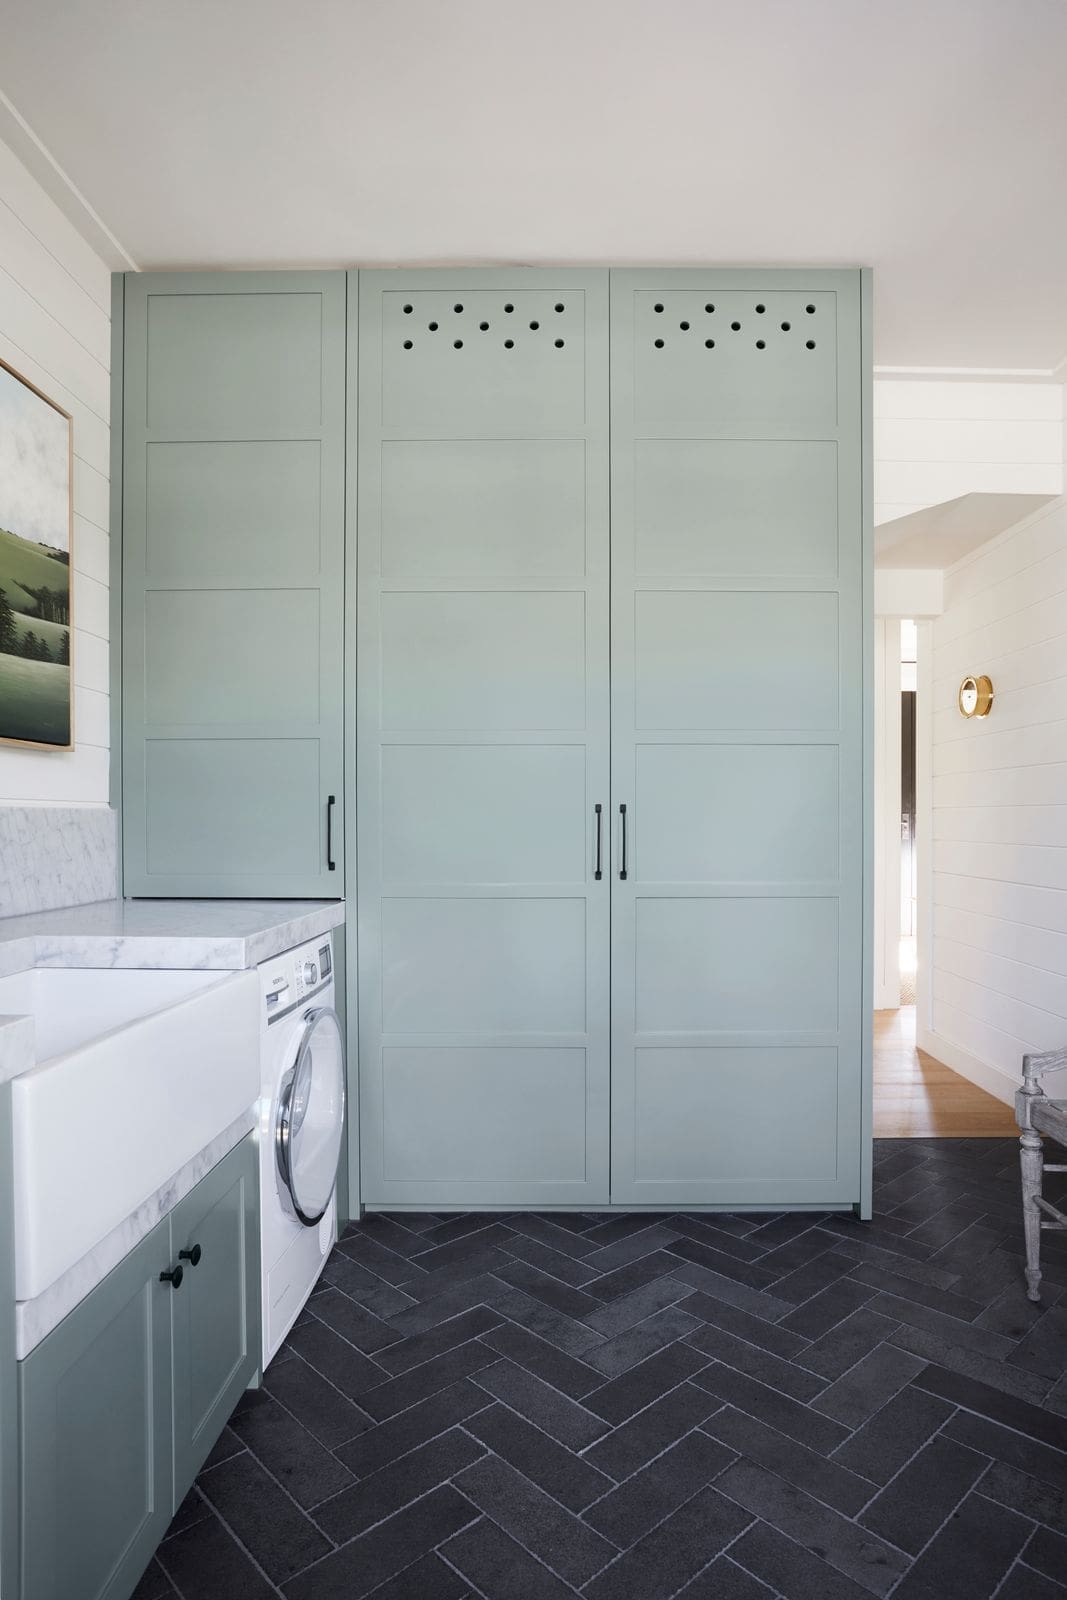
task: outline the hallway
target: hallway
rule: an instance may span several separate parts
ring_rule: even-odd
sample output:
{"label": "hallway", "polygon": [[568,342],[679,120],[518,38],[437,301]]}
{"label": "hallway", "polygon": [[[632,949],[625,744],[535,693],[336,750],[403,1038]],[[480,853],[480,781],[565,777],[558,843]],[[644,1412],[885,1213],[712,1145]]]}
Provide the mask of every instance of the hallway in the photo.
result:
{"label": "hallway", "polygon": [[874,1134],[876,1138],[971,1137],[1005,1137],[1018,1133],[1012,1109],[915,1046],[915,1007],[907,1006],[894,1010],[882,1010],[874,1013]]}

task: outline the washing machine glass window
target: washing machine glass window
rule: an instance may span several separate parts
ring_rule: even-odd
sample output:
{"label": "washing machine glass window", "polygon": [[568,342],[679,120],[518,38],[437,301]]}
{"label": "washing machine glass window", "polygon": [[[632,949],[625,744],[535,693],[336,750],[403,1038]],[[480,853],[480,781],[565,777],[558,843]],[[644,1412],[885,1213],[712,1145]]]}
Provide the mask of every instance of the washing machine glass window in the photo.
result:
{"label": "washing machine glass window", "polygon": [[326,1212],[335,1186],[343,1132],[345,1084],[343,1041],[337,1014],[330,1008],[318,1008],[308,1011],[294,1063],[283,1078],[278,1098],[275,1131],[278,1170],[297,1216],[307,1226],[315,1226]]}

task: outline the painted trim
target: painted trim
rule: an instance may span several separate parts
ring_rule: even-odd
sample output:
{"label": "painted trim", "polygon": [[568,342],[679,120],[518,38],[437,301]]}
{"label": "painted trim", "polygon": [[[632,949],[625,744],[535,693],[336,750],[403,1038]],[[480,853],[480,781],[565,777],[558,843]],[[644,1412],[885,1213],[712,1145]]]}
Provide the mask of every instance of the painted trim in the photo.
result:
{"label": "painted trim", "polygon": [[929,1029],[921,1027],[917,1029],[917,1043],[919,1047],[963,1077],[1009,1106],[1014,1105],[1014,1096],[1021,1080],[983,1061]]}
{"label": "painted trim", "polygon": [[111,281],[112,308],[111,313],[110,422],[109,633],[110,693],[109,803],[117,815],[117,895],[122,898],[124,862],[122,830],[122,731],[123,685],[122,675],[123,631],[122,583],[124,338],[125,275],[114,272]]}
{"label": "painted trim", "polygon": [[862,268],[860,278],[862,566],[862,652],[864,668],[862,699],[862,798],[863,806],[862,887],[860,1199],[854,1209],[860,1218],[869,1221],[873,1212],[873,953],[874,931],[874,662],[874,552],[873,473],[874,451],[873,279],[871,268]]}
{"label": "painted trim", "polygon": [[916,938],[917,942],[916,1017],[917,1038],[932,1034],[932,994],[931,965],[933,950],[933,859],[932,838],[933,818],[932,785],[933,715],[933,623],[921,620],[917,625],[916,760]]}
{"label": "painted trim", "polygon": [[347,1089],[346,1104],[347,1134],[346,1208],[348,1220],[357,1220],[363,1215],[360,1154],[360,1073],[358,975],[358,843],[356,801],[358,650],[356,623],[358,613],[357,508],[358,464],[359,272],[351,269],[346,275],[345,569],[344,690],[345,721],[344,760],[345,803],[345,1006]]}
{"label": "painted trim", "polygon": [[14,1276],[13,1131],[11,1083],[0,1084],[0,1595],[5,1600],[17,1600],[19,1575],[19,1503],[18,1499],[19,1447]]}
{"label": "painted trim", "polygon": [[899,960],[901,851],[900,842],[901,737],[900,673],[900,627],[897,621],[878,617],[875,621],[874,658],[875,701],[874,710],[875,761],[874,766],[874,1009],[897,1009],[902,1001]]}

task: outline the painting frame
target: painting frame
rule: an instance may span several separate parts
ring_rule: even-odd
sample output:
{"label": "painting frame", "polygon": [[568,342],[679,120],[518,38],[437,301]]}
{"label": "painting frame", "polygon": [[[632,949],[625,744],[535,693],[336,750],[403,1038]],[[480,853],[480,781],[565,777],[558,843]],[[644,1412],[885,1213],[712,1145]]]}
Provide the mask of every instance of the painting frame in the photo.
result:
{"label": "painting frame", "polygon": [[[74,614],[74,461],[73,416],[44,390],[0,355],[0,376],[6,374],[62,418],[66,425],[66,481],[67,485],[66,526],[67,539],[66,558],[68,578],[66,631],[68,640],[67,669],[67,743],[10,735],[0,731],[0,748],[32,750],[55,753],[70,753],[75,749],[74,661],[75,647]],[[9,531],[3,529],[4,506],[2,481],[0,481],[0,530]]]}

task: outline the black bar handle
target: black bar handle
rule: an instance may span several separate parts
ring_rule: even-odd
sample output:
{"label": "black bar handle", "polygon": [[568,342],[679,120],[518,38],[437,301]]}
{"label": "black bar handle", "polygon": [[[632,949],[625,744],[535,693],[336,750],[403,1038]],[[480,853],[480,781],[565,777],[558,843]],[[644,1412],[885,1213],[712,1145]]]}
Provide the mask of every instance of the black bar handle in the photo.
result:
{"label": "black bar handle", "polygon": [[164,1271],[160,1273],[160,1282],[169,1282],[174,1290],[178,1290],[183,1280],[184,1270],[180,1264],[169,1271]]}
{"label": "black bar handle", "polygon": [[199,1243],[194,1243],[190,1249],[183,1249],[179,1251],[179,1261],[188,1261],[193,1268],[197,1267],[202,1259],[202,1249]]}
{"label": "black bar handle", "polygon": [[330,872],[336,870],[336,863],[333,857],[332,826],[333,820],[333,812],[336,801],[336,797],[332,793],[327,799],[327,840],[326,844],[327,860],[327,867]]}
{"label": "black bar handle", "polygon": [[602,805],[598,802],[595,806],[596,828],[596,849],[595,880],[599,882],[602,878]]}
{"label": "black bar handle", "polygon": [[627,868],[627,808],[626,804],[620,804],[621,830],[621,856],[620,879],[625,881],[628,875]]}

